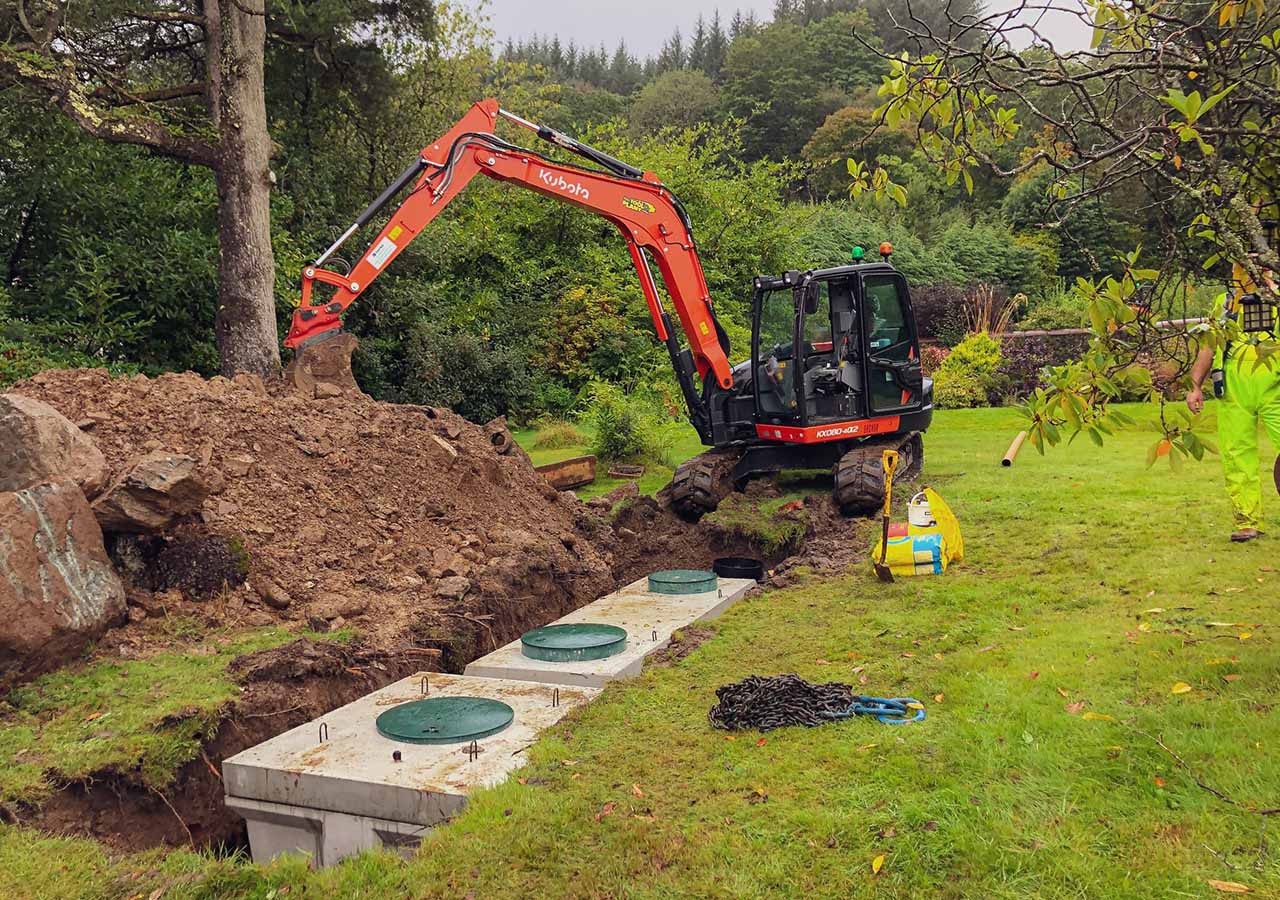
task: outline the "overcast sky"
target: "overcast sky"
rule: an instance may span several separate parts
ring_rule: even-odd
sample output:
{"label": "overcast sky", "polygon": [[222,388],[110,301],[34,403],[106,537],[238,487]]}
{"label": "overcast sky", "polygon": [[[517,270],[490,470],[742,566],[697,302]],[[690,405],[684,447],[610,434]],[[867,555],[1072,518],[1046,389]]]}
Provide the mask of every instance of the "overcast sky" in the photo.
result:
{"label": "overcast sky", "polygon": [[[709,19],[718,7],[726,27],[735,10],[755,11],[759,19],[768,20],[774,0],[748,0],[721,2],[714,0],[633,0],[623,3],[586,0],[487,0],[486,11],[500,47],[508,38],[519,40],[537,35],[558,35],[565,44],[571,39],[580,46],[594,46],[603,42],[611,51],[622,37],[632,52],[642,58],[656,54],[676,26],[687,36],[700,12]],[[1076,49],[1088,43],[1088,30],[1071,16],[1051,16],[1040,25],[1040,31],[1060,49]],[[989,7],[996,9],[1013,5],[1007,0],[993,0]],[[470,0],[470,5],[477,6],[477,0]]]}

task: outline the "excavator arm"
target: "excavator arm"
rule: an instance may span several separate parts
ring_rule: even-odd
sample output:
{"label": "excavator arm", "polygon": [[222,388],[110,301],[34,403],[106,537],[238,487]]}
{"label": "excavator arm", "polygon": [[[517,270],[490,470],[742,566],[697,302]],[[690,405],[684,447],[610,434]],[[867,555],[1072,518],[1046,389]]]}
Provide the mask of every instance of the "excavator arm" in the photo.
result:
{"label": "excavator arm", "polygon": [[[569,137],[501,110],[494,99],[478,102],[446,135],[422,150],[420,155],[320,258],[303,270],[301,303],[295,313],[284,345],[296,350],[340,330],[340,316],[478,173],[590,210],[613,223],[623,234],[658,336],[666,344],[696,426],[706,413],[693,381],[693,370],[724,388],[733,386],[726,341],[716,319],[688,219],[675,196],[651,173],[645,173]],[[411,184],[412,189],[349,274],[322,268],[327,259],[387,203]],[[610,171],[606,172],[559,163],[498,138],[493,132],[500,116],[536,132],[541,138],[576,153]],[[663,309],[648,259],[655,260],[687,341],[688,350],[678,347],[670,317]],[[327,300],[312,301],[316,281],[336,289]]]}

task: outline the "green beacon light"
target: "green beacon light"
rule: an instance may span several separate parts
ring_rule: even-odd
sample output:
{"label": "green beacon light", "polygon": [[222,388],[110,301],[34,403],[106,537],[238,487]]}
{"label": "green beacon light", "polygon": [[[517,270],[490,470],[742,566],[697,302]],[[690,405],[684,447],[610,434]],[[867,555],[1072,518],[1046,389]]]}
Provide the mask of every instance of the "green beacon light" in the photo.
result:
{"label": "green beacon light", "polygon": [[855,263],[859,263],[863,261],[865,253],[865,249],[860,246],[856,246],[852,248],[851,255]]}

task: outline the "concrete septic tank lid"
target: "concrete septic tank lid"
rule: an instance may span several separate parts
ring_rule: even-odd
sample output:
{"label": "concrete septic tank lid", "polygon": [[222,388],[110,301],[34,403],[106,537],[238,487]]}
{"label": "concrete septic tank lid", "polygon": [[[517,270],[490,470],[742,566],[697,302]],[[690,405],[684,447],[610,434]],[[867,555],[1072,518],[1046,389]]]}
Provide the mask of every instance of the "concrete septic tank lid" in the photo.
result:
{"label": "concrete septic tank lid", "polygon": [[625,649],[628,634],[625,629],[612,625],[593,623],[552,624],[527,632],[521,637],[522,655],[532,659],[553,662],[566,662],[603,659],[614,655]]}
{"label": "concrete septic tank lid", "polygon": [[651,592],[665,594],[691,594],[702,593],[716,590],[718,586],[718,578],[715,573],[705,570],[674,569],[655,572],[648,577],[648,587]]}
{"label": "concrete septic tank lid", "polygon": [[375,722],[378,733],[390,739],[413,744],[434,744],[457,743],[475,740],[500,732],[509,726],[514,718],[514,710],[508,704],[487,698],[463,696],[448,696],[418,700],[400,704],[380,714]]}

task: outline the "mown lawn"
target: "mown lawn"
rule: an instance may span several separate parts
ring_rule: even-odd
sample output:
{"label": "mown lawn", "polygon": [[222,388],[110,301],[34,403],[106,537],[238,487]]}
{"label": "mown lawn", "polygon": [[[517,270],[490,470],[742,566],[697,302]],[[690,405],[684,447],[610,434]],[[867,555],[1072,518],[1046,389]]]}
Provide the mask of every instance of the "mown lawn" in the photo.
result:
{"label": "mown lawn", "polygon": [[[834,897],[1222,897],[1210,880],[1246,885],[1256,896],[1280,896],[1279,816],[1259,813],[1280,806],[1280,656],[1277,652],[1277,536],[1238,548],[1225,541],[1230,522],[1217,462],[1188,466],[1181,475],[1144,467],[1151,433],[1123,433],[1102,451],[1083,441],[1042,458],[1029,448],[1011,470],[997,462],[1018,421],[1010,410],[941,413],[928,439],[928,479],[951,501],[964,526],[969,558],[946,576],[880,585],[869,571],[809,581],[738,604],[718,624],[716,635],[682,661],[618,686],[535,745],[520,779],[475,795],[465,814],[430,837],[412,863],[377,853],[317,874],[294,862],[265,868],[183,852],[110,860],[88,842],[45,839],[23,828],[0,827],[0,895],[63,897],[219,897],[829,896]],[[731,737],[706,725],[716,686],[750,675],[783,673],[860,683],[865,692],[919,697],[929,708],[925,723],[895,728],[866,721]],[[1268,490],[1270,508],[1280,522],[1280,501]]]}

